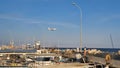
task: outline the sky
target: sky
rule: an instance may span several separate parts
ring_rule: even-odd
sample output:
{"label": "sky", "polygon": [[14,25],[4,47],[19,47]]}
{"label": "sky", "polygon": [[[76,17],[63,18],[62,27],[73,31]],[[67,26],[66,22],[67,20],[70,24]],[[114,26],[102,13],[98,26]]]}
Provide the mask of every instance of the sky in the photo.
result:
{"label": "sky", "polygon": [[[76,47],[74,48],[80,47],[80,32],[82,32],[82,47],[99,48],[112,48],[111,40],[110,38],[110,34],[111,34],[113,42],[115,48],[120,48],[120,8],[120,0],[0,0],[0,45],[8,45],[11,39],[12,40],[13,40],[15,45],[18,46],[24,44],[30,43],[31,45],[35,42],[33,41],[41,41],[41,46],[46,47]],[[56,28],[56,31],[49,31],[47,27]],[[74,2],[81,8],[81,10],[77,7],[71,4]],[[79,30],[81,30],[80,27],[81,19],[82,21],[82,31]],[[82,18],[80,17],[81,15],[82,13]]]}

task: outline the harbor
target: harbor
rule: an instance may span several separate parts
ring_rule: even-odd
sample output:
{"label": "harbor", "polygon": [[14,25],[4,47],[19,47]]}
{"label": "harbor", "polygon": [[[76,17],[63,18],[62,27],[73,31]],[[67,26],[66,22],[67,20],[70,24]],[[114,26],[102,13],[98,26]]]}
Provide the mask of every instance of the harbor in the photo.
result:
{"label": "harbor", "polygon": [[120,68],[120,30],[119,32],[120,26],[120,11],[119,7],[120,5],[120,1],[118,0],[110,1],[112,0],[106,1],[108,0],[0,0],[0,68]]}
{"label": "harbor", "polygon": [[119,65],[120,59],[120,49],[104,48],[89,48],[85,47],[81,49],[82,48],[66,48],[50,47],[44,47],[42,46],[40,41],[35,41],[33,45],[27,44],[22,46],[16,46],[14,45],[14,41],[10,41],[9,45],[6,45],[0,46],[0,67],[3,68],[3,67],[6,68],[120,68],[120,63]]}
{"label": "harbor", "polygon": [[[101,51],[101,50],[84,48],[83,51],[83,53],[78,52],[78,48],[73,48],[67,49],[69,48],[64,49],[52,48],[42,48],[38,43],[37,47],[39,48],[35,49],[31,49],[27,48],[22,50],[13,50],[9,49],[5,50],[1,50],[0,55],[0,67],[8,68],[6,67],[13,68],[41,68],[39,67],[46,68],[80,68],[78,67],[83,68],[105,68],[106,64],[105,57],[105,52]],[[111,58],[111,60],[110,67],[108,68],[119,68],[120,66],[119,64],[120,60],[116,60]],[[120,55],[118,50],[118,54],[117,52],[116,54]],[[85,57],[86,55],[86,59]]]}

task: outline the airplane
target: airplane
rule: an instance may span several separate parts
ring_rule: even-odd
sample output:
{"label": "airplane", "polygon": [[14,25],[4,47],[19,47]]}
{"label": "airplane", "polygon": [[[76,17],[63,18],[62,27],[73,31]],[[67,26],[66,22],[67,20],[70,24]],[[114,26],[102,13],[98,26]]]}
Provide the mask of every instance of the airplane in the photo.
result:
{"label": "airplane", "polygon": [[52,28],[48,27],[48,30],[51,31],[55,31],[56,29],[57,28]]}

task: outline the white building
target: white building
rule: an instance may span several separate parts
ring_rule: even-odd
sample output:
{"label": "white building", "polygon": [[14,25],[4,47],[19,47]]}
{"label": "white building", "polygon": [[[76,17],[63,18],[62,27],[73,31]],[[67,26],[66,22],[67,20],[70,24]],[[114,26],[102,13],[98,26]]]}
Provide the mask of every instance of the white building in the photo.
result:
{"label": "white building", "polygon": [[36,49],[40,49],[41,46],[40,41],[35,41],[34,48]]}

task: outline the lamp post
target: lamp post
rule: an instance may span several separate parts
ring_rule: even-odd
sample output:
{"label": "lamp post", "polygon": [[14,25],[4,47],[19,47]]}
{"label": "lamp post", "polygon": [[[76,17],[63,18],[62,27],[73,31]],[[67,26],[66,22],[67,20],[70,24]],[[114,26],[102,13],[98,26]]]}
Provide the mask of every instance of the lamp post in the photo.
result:
{"label": "lamp post", "polygon": [[82,11],[81,7],[76,4],[77,3],[72,3],[72,5],[73,5],[79,9],[80,11],[80,52],[82,52]]}

